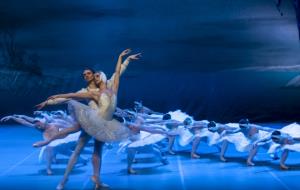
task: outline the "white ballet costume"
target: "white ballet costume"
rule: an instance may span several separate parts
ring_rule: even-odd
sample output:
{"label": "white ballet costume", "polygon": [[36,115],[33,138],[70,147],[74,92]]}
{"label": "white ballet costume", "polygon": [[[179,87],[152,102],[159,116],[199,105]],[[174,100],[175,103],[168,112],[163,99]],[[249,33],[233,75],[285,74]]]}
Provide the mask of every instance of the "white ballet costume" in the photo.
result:
{"label": "white ballet costume", "polygon": [[[222,142],[225,140],[226,140],[234,145],[237,151],[241,152],[245,152],[250,150],[251,149],[254,142],[260,140],[258,139],[263,139],[267,137],[269,134],[269,132],[265,131],[259,130],[257,134],[254,135],[250,138],[248,138],[241,132],[230,134],[226,134],[224,137],[220,138],[218,142]],[[238,129],[239,128],[239,124],[237,123],[228,123],[227,126]]]}
{"label": "white ballet costume", "polygon": [[85,132],[99,141],[106,142],[115,142],[123,140],[130,136],[130,130],[123,124],[116,120],[112,119],[116,106],[117,102],[117,98],[115,94],[110,95],[106,92],[102,92],[100,96],[98,102],[98,109],[93,109],[77,101],[73,100],[68,101],[68,107],[71,114]]}
{"label": "white ballet costume", "polygon": [[[293,123],[286,126],[279,130],[279,131],[289,135],[292,138],[300,138],[300,125],[296,123]],[[288,150],[293,151],[300,152],[300,143],[298,143],[282,145],[275,143],[269,148],[268,153],[274,153],[279,147],[282,150]]]}

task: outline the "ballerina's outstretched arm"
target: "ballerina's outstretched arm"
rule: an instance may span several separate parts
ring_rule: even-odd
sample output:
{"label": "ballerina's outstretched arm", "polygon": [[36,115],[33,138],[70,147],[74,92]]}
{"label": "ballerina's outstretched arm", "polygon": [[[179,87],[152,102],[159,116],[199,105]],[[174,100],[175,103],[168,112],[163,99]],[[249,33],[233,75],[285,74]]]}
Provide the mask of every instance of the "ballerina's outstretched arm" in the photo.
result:
{"label": "ballerina's outstretched arm", "polygon": [[263,138],[258,140],[254,142],[253,143],[254,146],[258,145],[260,143],[264,143],[271,142],[271,133],[269,134]]}
{"label": "ballerina's outstretched arm", "polygon": [[33,144],[33,147],[41,147],[47,145],[53,141],[57,139],[61,139],[66,137],[68,135],[72,133],[76,133],[76,132],[80,131],[81,128],[79,124],[75,124],[71,127],[65,128],[63,130],[57,131],[59,132],[48,139],[44,140],[45,141],[40,141]]}
{"label": "ballerina's outstretched arm", "polygon": [[18,123],[28,127],[36,128],[34,124],[26,120],[13,115],[12,116],[8,116],[4,117],[0,120],[1,122],[5,122],[9,120],[13,120]]}
{"label": "ballerina's outstretched arm", "polygon": [[254,127],[258,129],[259,130],[270,132],[274,131],[274,129],[269,127],[264,127],[254,124],[250,124],[251,127]]}
{"label": "ballerina's outstretched arm", "polygon": [[[125,72],[130,62],[133,61],[138,60],[140,57],[141,53],[139,53],[137,54],[131,55],[127,57],[125,61],[121,64],[120,72],[120,76]],[[107,84],[108,88],[111,88],[114,82],[115,74],[115,72],[108,81],[107,79]]]}
{"label": "ballerina's outstretched arm", "polygon": [[14,115],[12,116],[18,118],[23,119],[31,123],[33,123],[35,120],[35,118],[24,115]]}
{"label": "ballerina's outstretched arm", "polygon": [[168,135],[168,133],[165,129],[157,127],[152,127],[148,126],[148,127],[143,126],[133,123],[126,123],[129,124],[130,128],[136,129],[142,131],[148,132],[154,134],[161,134]]}
{"label": "ballerina's outstretched arm", "polygon": [[131,50],[129,49],[124,50],[119,56],[118,59],[115,69],[115,71],[113,80],[113,84],[111,88],[112,88],[111,90],[116,94],[117,94],[119,86],[119,82],[121,73],[121,66],[123,57],[131,52]]}
{"label": "ballerina's outstretched arm", "polygon": [[234,134],[242,131],[241,130],[240,128],[234,128],[227,125],[220,124],[224,129],[220,136],[222,137],[223,136],[230,134]]}

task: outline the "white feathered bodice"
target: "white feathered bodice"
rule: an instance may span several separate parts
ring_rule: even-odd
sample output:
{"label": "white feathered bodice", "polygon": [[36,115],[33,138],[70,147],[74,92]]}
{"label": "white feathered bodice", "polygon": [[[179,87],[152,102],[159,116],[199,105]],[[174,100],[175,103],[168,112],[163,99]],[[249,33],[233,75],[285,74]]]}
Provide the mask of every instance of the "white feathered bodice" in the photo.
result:
{"label": "white feathered bodice", "polygon": [[111,120],[115,111],[117,103],[117,98],[115,94],[110,95],[108,92],[102,92],[100,96],[99,95],[98,104],[99,108],[98,109],[99,116],[107,120]]}

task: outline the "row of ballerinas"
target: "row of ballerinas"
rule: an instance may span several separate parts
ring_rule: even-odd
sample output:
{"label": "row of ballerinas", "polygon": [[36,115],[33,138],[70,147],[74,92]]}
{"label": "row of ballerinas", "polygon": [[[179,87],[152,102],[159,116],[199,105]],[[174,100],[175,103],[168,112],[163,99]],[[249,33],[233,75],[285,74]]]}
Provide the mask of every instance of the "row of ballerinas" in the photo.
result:
{"label": "row of ballerinas", "polygon": [[[155,112],[143,106],[139,102],[135,102],[135,111],[117,109],[115,116],[122,117],[132,134],[125,140],[120,143],[119,152],[127,151],[127,161],[128,163],[127,170],[129,174],[135,174],[137,173],[132,167],[137,152],[152,153],[164,164],[168,164],[168,161],[157,144],[167,138],[168,140],[168,153],[174,156],[173,146],[176,139],[183,148],[192,143],[191,158],[197,159],[201,157],[196,153],[201,140],[205,140],[209,146],[217,146],[220,151],[220,161],[227,161],[224,156],[229,142],[234,144],[237,151],[242,152],[250,152],[246,163],[251,166],[255,165],[252,160],[256,153],[259,147],[268,148],[268,152],[274,159],[278,158],[277,152],[281,150],[282,154],[280,164],[281,169],[289,169],[285,164],[289,151],[299,151],[299,143],[300,129],[298,124],[294,123],[279,130],[271,128],[250,124],[248,119],[243,119],[238,123],[221,124],[204,120],[202,121],[196,121],[186,114],[179,110],[165,114]],[[62,111],[44,112],[35,112],[36,117],[30,117],[23,115],[15,115],[4,117],[1,121],[13,120],[28,127],[33,127],[43,132],[43,138],[47,140],[57,134],[60,129],[71,127],[75,123],[74,119],[69,115]],[[46,169],[48,174],[52,175],[51,165],[56,159],[56,154],[61,154],[70,156],[80,135],[80,131],[68,135],[61,139],[57,139],[52,141],[41,149],[39,156],[39,160],[46,159]],[[79,156],[79,161],[86,164],[86,160]]]}
{"label": "row of ballerinas", "polygon": [[[260,146],[267,149],[267,153],[274,159],[279,159],[278,153],[282,152],[280,159],[280,169],[288,169],[285,163],[288,156],[289,151],[300,151],[300,125],[293,123],[280,129],[265,127],[250,123],[248,119],[242,119],[237,123],[220,124],[213,121],[201,120],[203,121],[196,121],[186,114],[180,111],[170,112],[166,114],[161,114],[153,111],[137,102],[137,106],[135,108],[135,113],[125,109],[128,119],[138,112],[138,117],[144,117],[145,120],[156,121],[166,121],[155,125],[169,131],[168,140],[168,153],[172,155],[176,153],[173,151],[174,141],[177,140],[179,145],[184,147],[192,143],[191,158],[196,159],[201,157],[197,153],[199,144],[203,139],[210,146],[216,146],[220,151],[220,160],[226,162],[225,154],[229,143],[232,143],[237,151],[242,152],[249,152],[246,162],[248,166],[255,166],[253,160]],[[133,142],[130,146],[141,146],[153,143],[154,144],[160,141],[163,137],[156,134],[143,134],[137,142]],[[126,114],[122,114],[126,121]]]}
{"label": "row of ballerinas", "polygon": [[[140,58],[140,53],[130,55],[131,49],[126,49],[118,56],[118,60],[113,74],[109,80],[102,71],[96,72],[92,69],[88,68],[83,70],[83,77],[87,84],[87,86],[77,92],[71,93],[54,95],[37,105],[38,109],[51,105],[66,103],[72,120],[69,127],[62,128],[46,138],[42,141],[34,143],[33,147],[41,147],[46,146],[58,139],[62,139],[71,134],[80,132],[75,148],[71,155],[63,177],[59,183],[56,189],[63,189],[71,171],[80,156],[81,152],[89,140],[94,137],[94,149],[92,155],[93,174],[91,178],[95,184],[95,188],[109,187],[104,184],[100,177],[102,151],[104,143],[118,142],[130,139],[135,142],[146,143],[154,147],[159,138],[169,137],[169,152],[172,153],[172,145],[177,137],[183,145],[192,141],[193,147],[191,154],[193,158],[197,158],[196,150],[201,138],[208,137],[210,145],[222,143],[222,149],[220,159],[225,160],[224,156],[227,146],[226,141],[234,143],[239,151],[249,149],[251,153],[247,161],[248,165],[252,165],[252,158],[255,154],[260,143],[264,143],[268,141],[263,139],[260,134],[264,132],[269,134],[271,139],[274,141],[278,140],[278,147],[282,149],[284,153],[292,150],[292,146],[297,145],[297,140],[295,134],[291,131],[299,126],[296,125],[279,130],[280,135],[276,135],[275,131],[251,124],[246,120],[237,124],[228,124],[224,125],[206,121],[194,121],[189,117],[177,118],[172,113],[165,115],[156,113],[137,103],[135,112],[128,110],[116,110],[117,106],[117,96],[120,82],[120,78],[127,68],[129,63]],[[133,138],[139,136],[141,130],[157,136],[154,140],[147,141],[143,138]],[[282,155],[281,168],[287,168],[284,163],[288,153]],[[123,123],[113,118],[114,114],[125,119]],[[132,151],[132,154],[128,156],[130,165],[132,158],[137,151]],[[124,147],[133,148],[142,147],[142,145],[138,146],[134,146],[130,143]],[[134,173],[134,172],[129,164],[128,169],[129,173]],[[88,100],[85,104],[76,100]],[[162,156],[161,162],[168,163]],[[39,125],[36,121],[33,125]],[[127,59],[123,60],[127,55]],[[137,141],[139,139],[143,141]]]}

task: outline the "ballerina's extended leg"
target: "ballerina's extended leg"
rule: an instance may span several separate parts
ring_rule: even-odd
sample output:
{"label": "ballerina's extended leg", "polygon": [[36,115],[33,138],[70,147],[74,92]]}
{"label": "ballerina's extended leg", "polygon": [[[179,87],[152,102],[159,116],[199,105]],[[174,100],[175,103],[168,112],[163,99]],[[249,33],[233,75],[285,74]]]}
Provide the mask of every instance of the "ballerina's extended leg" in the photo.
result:
{"label": "ballerina's extended leg", "polygon": [[66,128],[58,132],[58,133],[46,140],[37,142],[33,144],[33,147],[40,147],[44,146],[57,139],[61,139],[72,133],[78,132],[80,129],[80,125],[78,124],[75,125],[69,128]]}

